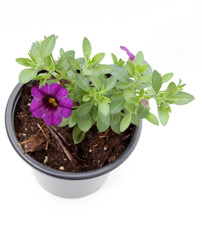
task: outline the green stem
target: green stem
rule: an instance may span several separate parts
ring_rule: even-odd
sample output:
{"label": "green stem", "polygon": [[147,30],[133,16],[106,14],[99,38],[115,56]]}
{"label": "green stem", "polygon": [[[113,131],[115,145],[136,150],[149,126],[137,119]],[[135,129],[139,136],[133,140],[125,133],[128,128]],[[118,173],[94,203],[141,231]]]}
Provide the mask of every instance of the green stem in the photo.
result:
{"label": "green stem", "polygon": [[54,64],[55,66],[56,64],[56,63],[54,59],[52,54],[51,53],[51,58]]}

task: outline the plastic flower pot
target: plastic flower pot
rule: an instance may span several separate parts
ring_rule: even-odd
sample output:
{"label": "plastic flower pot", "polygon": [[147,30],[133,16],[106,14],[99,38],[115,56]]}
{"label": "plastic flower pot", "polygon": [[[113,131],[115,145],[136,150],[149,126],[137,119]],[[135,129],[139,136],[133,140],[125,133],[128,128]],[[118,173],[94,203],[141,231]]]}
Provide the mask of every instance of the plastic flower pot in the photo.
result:
{"label": "plastic flower pot", "polygon": [[19,98],[21,94],[21,84],[17,84],[10,96],[7,104],[5,118],[6,128],[8,136],[12,145],[21,158],[27,162],[33,168],[34,174],[37,180],[42,187],[51,193],[61,197],[66,197],[71,198],[82,197],[94,192],[103,184],[107,176],[112,170],[116,168],[126,160],[132,152],[136,146],[140,136],[142,125],[142,121],[139,127],[137,125],[134,135],[133,135],[129,144],[125,151],[112,163],[101,168],[91,171],[74,173],[61,171],[53,169],[42,164],[28,155],[24,153],[22,149],[18,145],[18,141],[16,137],[14,126],[14,116],[17,103]]}

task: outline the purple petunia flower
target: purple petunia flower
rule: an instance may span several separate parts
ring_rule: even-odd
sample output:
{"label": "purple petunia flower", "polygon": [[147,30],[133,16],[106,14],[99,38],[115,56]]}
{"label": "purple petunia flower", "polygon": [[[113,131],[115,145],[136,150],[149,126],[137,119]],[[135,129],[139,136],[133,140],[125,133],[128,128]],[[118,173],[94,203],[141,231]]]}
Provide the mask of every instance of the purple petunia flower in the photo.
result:
{"label": "purple petunia flower", "polygon": [[71,99],[67,97],[68,93],[67,89],[64,88],[60,86],[60,85],[56,83],[51,83],[53,84],[42,86],[39,90],[39,85],[36,86],[31,89],[31,93],[34,98],[31,103],[30,107],[30,111],[31,111],[33,116],[39,119],[44,119],[45,123],[48,125],[58,125],[62,122],[62,118],[66,118],[70,117],[72,110],[73,103],[72,99]]}
{"label": "purple petunia flower", "polygon": [[134,61],[135,57],[126,47],[122,46],[120,46],[121,50],[127,51],[126,52],[129,57],[129,60],[132,61]]}

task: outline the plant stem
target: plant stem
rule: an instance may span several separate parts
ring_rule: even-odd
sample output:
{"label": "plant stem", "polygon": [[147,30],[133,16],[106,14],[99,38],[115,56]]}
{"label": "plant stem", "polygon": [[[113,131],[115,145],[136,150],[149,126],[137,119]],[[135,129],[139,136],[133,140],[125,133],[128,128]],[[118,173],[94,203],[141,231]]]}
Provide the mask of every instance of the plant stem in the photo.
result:
{"label": "plant stem", "polygon": [[56,64],[56,63],[54,59],[52,54],[51,53],[51,58],[54,64],[55,66]]}
{"label": "plant stem", "polygon": [[71,163],[74,159],[75,162],[76,160],[70,153],[62,142],[57,134],[53,129],[52,127],[47,125],[47,127],[52,135],[61,147],[64,152]]}

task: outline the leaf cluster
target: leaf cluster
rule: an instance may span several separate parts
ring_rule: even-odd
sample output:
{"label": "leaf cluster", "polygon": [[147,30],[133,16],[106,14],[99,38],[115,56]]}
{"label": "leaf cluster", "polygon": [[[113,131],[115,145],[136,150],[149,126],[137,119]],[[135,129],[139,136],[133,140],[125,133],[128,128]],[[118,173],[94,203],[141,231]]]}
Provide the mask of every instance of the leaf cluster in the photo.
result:
{"label": "leaf cluster", "polygon": [[[182,91],[185,85],[180,82],[176,85],[174,82],[170,82],[165,90],[162,90],[162,85],[171,80],[174,74],[170,73],[162,75],[156,70],[153,71],[150,66],[145,60],[142,52],[138,52],[135,57],[134,61],[128,61],[118,60],[114,53],[112,54],[113,64],[100,64],[106,54],[100,52],[92,57],[92,48],[88,39],[84,38],[82,47],[83,51],[83,58],[75,58],[75,52],[71,50],[67,51],[60,49],[59,58],[55,60],[52,53],[57,39],[56,35],[45,37],[43,41],[33,43],[29,54],[29,58],[21,58],[15,59],[18,63],[29,68],[22,70],[19,76],[19,82],[24,84],[32,80],[40,80],[40,87],[47,83],[49,84],[58,82],[62,79],[67,80],[66,87],[69,93],[68,97],[72,99],[74,103],[72,114],[69,118],[64,119],[60,125],[61,127],[66,126],[73,128],[73,138],[75,143],[81,142],[85,136],[85,133],[95,124],[99,132],[104,132],[110,127],[114,132],[119,133],[123,132],[128,128],[130,124],[139,125],[142,118],[144,118],[155,125],[159,125],[159,120],[162,125],[166,125],[168,121],[171,110],[170,104],[184,105],[192,101],[195,97]],[[153,98],[156,101],[159,119],[150,111],[149,101]],[[37,75],[39,70],[46,70],[46,72]]]}

